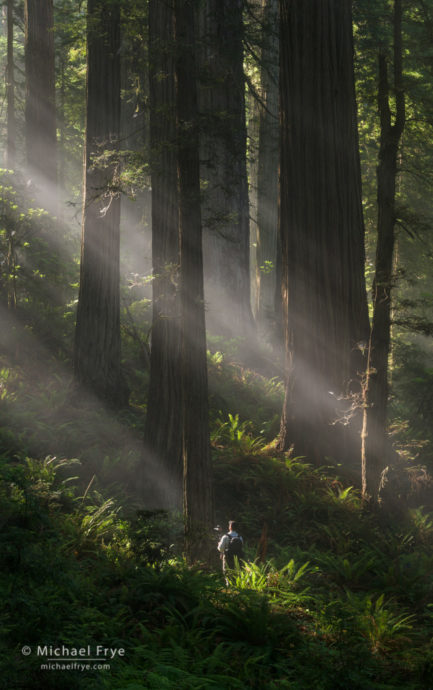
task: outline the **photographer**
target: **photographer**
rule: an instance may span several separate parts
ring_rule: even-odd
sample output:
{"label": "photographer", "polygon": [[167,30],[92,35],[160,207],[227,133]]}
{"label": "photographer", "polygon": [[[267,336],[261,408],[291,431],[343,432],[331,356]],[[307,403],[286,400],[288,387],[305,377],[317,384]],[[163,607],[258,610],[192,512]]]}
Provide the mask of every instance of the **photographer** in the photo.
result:
{"label": "photographer", "polygon": [[225,574],[230,569],[234,569],[235,565],[235,558],[239,562],[244,558],[243,547],[243,539],[237,530],[237,523],[232,519],[228,524],[228,532],[223,535],[219,541],[217,548],[221,555],[223,572]]}

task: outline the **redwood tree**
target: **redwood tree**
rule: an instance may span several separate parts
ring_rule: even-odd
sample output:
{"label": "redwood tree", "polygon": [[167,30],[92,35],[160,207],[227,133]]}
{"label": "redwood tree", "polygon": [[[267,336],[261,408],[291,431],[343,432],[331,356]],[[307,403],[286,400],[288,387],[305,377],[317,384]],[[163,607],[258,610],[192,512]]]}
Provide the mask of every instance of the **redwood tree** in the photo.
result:
{"label": "redwood tree", "polygon": [[257,197],[257,269],[256,318],[265,337],[269,339],[269,330],[275,328],[275,301],[278,213],[278,155],[279,139],[278,106],[278,77],[279,55],[278,20],[278,0],[265,0],[263,11],[263,42],[261,60],[261,97],[259,127]]}
{"label": "redwood tree", "polygon": [[322,462],[326,455],[346,460],[360,451],[359,423],[355,425],[355,438],[341,432],[354,426],[337,424],[338,420],[349,421],[359,401],[363,341],[368,341],[369,328],[364,277],[364,255],[360,173],[354,90],[351,9],[351,0],[280,0],[280,66],[281,149],[280,218],[287,378],[280,436],[280,447],[287,450],[293,443],[296,453],[304,453],[315,462]]}
{"label": "redwood tree", "polygon": [[211,480],[205,319],[204,302],[199,147],[198,107],[197,100],[195,46],[195,18],[196,0],[175,0],[177,58],[176,63],[176,99],[178,147],[179,216],[180,246],[180,269],[182,348],[181,363],[184,483],[184,507],[187,555],[190,560],[206,556],[209,549],[209,535],[213,514]]}
{"label": "redwood tree", "polygon": [[209,327],[219,333],[245,335],[245,330],[251,323],[249,260],[249,212],[246,158],[245,85],[243,67],[243,0],[207,0],[201,12],[200,108],[202,119],[201,158],[202,163],[201,172],[204,184],[203,197],[204,253],[205,291]]}
{"label": "redwood tree", "polygon": [[389,442],[387,436],[388,365],[390,349],[393,265],[396,213],[395,202],[396,190],[397,160],[401,139],[405,124],[405,100],[402,75],[402,0],[394,0],[394,69],[393,92],[395,99],[395,117],[393,122],[390,102],[391,94],[388,78],[388,61],[385,51],[379,52],[379,72],[378,105],[380,121],[380,139],[379,162],[377,170],[377,200],[378,208],[376,264],[373,286],[373,318],[369,351],[365,398],[362,462],[362,488],[364,496],[376,499],[379,487],[380,475],[389,458]]}
{"label": "redwood tree", "polygon": [[6,79],[7,118],[7,139],[5,163],[7,167],[13,168],[15,164],[16,134],[15,105],[15,86],[14,63],[14,49],[13,45],[14,31],[14,4],[13,0],[7,0],[7,56]]}
{"label": "redwood tree", "polygon": [[56,128],[55,95],[54,38],[53,9],[53,0],[25,0],[25,64],[26,86],[25,119],[25,137],[28,169],[37,184],[44,188],[50,188],[46,193],[48,200],[52,193],[52,187],[56,185]]}
{"label": "redwood tree", "polygon": [[88,0],[87,17],[87,95],[84,188],[80,283],[75,339],[74,362],[75,375],[78,382],[111,404],[121,403],[125,393],[122,384],[120,366],[119,250],[120,197],[116,190],[115,179],[118,164],[116,151],[119,134],[120,106],[120,10],[118,0]]}
{"label": "redwood tree", "polygon": [[165,471],[167,479],[165,493],[160,498],[162,506],[181,509],[182,504],[182,430],[180,410],[181,391],[179,371],[180,367],[180,310],[178,284],[179,254],[176,136],[175,88],[174,77],[174,8],[172,3],[150,0],[149,7],[150,97],[150,118],[152,161],[151,177],[152,195],[152,216],[153,312],[151,338],[151,360],[146,427],[146,438],[148,450]]}

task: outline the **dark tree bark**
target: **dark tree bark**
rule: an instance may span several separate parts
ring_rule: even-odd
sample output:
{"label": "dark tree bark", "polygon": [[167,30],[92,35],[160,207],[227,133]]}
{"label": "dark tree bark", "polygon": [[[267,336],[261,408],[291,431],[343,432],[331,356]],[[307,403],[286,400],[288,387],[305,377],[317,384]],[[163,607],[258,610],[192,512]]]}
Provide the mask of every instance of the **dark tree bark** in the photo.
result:
{"label": "dark tree bark", "polygon": [[168,480],[165,492],[161,498],[162,506],[182,510],[182,422],[180,412],[181,397],[180,366],[180,310],[178,284],[179,278],[179,248],[176,137],[175,89],[174,76],[174,10],[171,3],[151,0],[149,5],[151,130],[152,162],[151,182],[152,186],[152,224],[153,306],[150,379],[146,425],[146,439],[149,451],[164,469]]}
{"label": "dark tree bark", "polygon": [[203,200],[205,290],[208,327],[216,332],[228,335],[245,335],[252,321],[250,296],[249,255],[249,214],[246,157],[245,80],[243,70],[243,4],[241,0],[207,0],[201,19],[202,44],[206,47],[201,51],[201,76],[200,107],[204,122],[201,146],[202,168],[201,172],[205,185]]}
{"label": "dark tree bark", "polygon": [[[257,254],[256,250],[258,233],[257,222],[258,178],[258,162],[260,111],[260,103],[256,91],[250,88],[246,92],[246,110],[248,114],[247,141],[247,172],[249,183],[249,211],[250,221],[249,225],[250,241],[250,274],[251,302],[254,318],[256,318],[257,292],[257,282],[255,278],[257,274]],[[260,14],[260,7],[256,10]]]}
{"label": "dark tree bark", "polygon": [[55,195],[52,188],[56,186],[56,122],[55,99],[54,38],[53,9],[53,0],[25,0],[25,62],[26,84],[25,127],[27,162],[29,173],[37,184],[43,189],[42,197],[45,202]]}
{"label": "dark tree bark", "polygon": [[394,0],[394,71],[395,119],[392,125],[387,59],[384,53],[379,53],[379,72],[378,105],[380,120],[380,141],[379,162],[377,171],[378,233],[377,239],[375,276],[373,284],[373,320],[370,340],[365,395],[362,459],[362,487],[363,495],[373,500],[377,500],[381,472],[389,460],[389,443],[387,434],[388,368],[390,350],[393,265],[393,258],[395,242],[395,201],[398,151],[405,124],[405,99],[402,81],[402,0]]}
{"label": "dark tree bark", "polygon": [[[14,4],[13,0],[8,0],[6,8],[7,34],[7,51],[6,80],[7,122],[7,139],[5,153],[5,166],[11,169],[15,167],[16,137],[15,98],[14,55],[13,43],[14,33]],[[16,276],[16,262],[17,258],[15,244],[15,233],[6,227],[7,245],[7,254],[6,258],[7,276],[6,280],[7,288],[7,303],[8,309],[15,309],[17,305]]]}
{"label": "dark tree bark", "polygon": [[60,83],[59,96],[58,119],[59,138],[58,147],[58,181],[59,187],[62,191],[65,187],[66,173],[66,120],[65,105],[66,101],[65,86],[65,78],[66,60],[64,55],[61,55],[60,60]]}
{"label": "dark tree bark", "polygon": [[212,500],[208,408],[208,397],[203,275],[202,236],[200,189],[199,140],[195,48],[195,0],[175,0],[176,38],[177,47],[176,70],[176,98],[178,141],[179,216],[180,226],[180,273],[182,324],[182,401],[184,488],[184,508],[187,558],[191,561],[208,556],[209,547],[209,531],[212,527],[213,507]]}
{"label": "dark tree bark", "polygon": [[[146,2],[126,3],[122,19],[124,28],[122,33],[121,78],[122,99],[121,104],[121,118],[122,148],[135,153],[135,158],[145,156],[145,160],[149,163],[150,141],[150,66],[149,59],[150,3]],[[128,227],[128,241],[125,245],[131,272],[141,275],[152,273],[152,214],[151,166],[148,173],[140,176],[140,185],[134,189],[133,199],[126,195],[122,196],[121,227]],[[150,283],[144,293],[146,297],[151,296],[152,287]],[[166,5],[166,2],[158,4]]]}
{"label": "dark tree bark", "polygon": [[[363,222],[361,200],[361,185],[354,90],[351,9],[351,1],[317,0],[280,0],[281,35],[280,48],[281,79],[280,84],[281,131],[280,230],[282,253],[282,290],[285,326],[287,379],[279,445],[284,451],[294,445],[295,451],[320,464],[328,456],[347,462],[360,454],[360,422],[345,426],[336,423],[338,419],[350,417],[349,407],[360,402],[360,380],[364,369],[360,341],[368,341],[369,327],[364,277]],[[357,394],[359,400],[343,398]]]}
{"label": "dark tree bark", "polygon": [[275,330],[275,301],[278,213],[278,173],[279,151],[278,92],[279,43],[278,34],[278,0],[266,0],[263,12],[264,35],[262,52],[261,83],[261,94],[262,104],[260,110],[258,162],[257,245],[256,254],[257,258],[256,279],[257,284],[256,303],[256,319],[263,334],[269,339],[270,333]]}
{"label": "dark tree bark", "polygon": [[7,135],[6,156],[5,165],[9,168],[14,168],[15,162],[16,140],[15,94],[14,57],[13,41],[14,33],[14,4],[13,0],[7,0],[7,57],[6,80],[7,119]]}
{"label": "dark tree bark", "polygon": [[[115,178],[118,164],[116,151],[119,134],[120,104],[120,14],[118,1],[88,0],[87,49],[87,97],[84,187],[80,284],[75,338],[74,369],[77,381],[102,399],[114,405],[123,403],[126,394],[122,383],[120,365],[119,251],[120,197],[115,187]],[[97,158],[104,154],[106,161]]]}

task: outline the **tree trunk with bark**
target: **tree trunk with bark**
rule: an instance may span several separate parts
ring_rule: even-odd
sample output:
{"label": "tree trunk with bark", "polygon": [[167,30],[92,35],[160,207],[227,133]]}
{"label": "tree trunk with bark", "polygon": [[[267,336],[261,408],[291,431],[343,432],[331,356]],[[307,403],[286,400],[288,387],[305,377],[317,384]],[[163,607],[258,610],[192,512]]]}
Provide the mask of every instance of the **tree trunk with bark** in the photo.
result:
{"label": "tree trunk with bark", "polygon": [[178,146],[179,213],[180,229],[180,278],[182,321],[182,362],[181,366],[182,384],[183,455],[184,471],[184,508],[187,558],[191,561],[207,557],[209,550],[209,534],[212,527],[213,510],[211,480],[206,344],[203,275],[202,232],[201,217],[199,146],[199,136],[195,49],[195,20],[196,0],[175,0],[176,42],[177,51],[176,66],[176,95]]}
{"label": "tree trunk with bark", "polygon": [[148,450],[164,471],[166,480],[160,499],[163,507],[182,510],[182,420],[179,412],[181,404],[180,358],[179,244],[176,138],[175,84],[174,79],[175,68],[173,47],[174,35],[174,8],[171,3],[151,0],[149,6],[150,68],[150,119],[152,158],[151,184],[152,188],[152,224],[153,304],[150,381],[145,435]]}
{"label": "tree trunk with bark", "polygon": [[59,138],[58,147],[58,183],[62,193],[64,189],[66,180],[66,115],[65,111],[66,97],[66,85],[65,81],[66,77],[65,73],[67,64],[65,55],[61,55],[60,60],[60,81],[59,96],[58,119]]}
{"label": "tree trunk with bark", "polygon": [[397,164],[397,159],[405,122],[405,99],[402,81],[402,0],[394,0],[394,76],[395,116],[393,124],[390,102],[387,59],[384,53],[379,53],[379,72],[378,105],[380,121],[380,141],[379,162],[377,170],[378,231],[376,253],[376,267],[373,285],[373,320],[369,348],[367,375],[365,387],[365,398],[362,457],[362,489],[364,497],[377,500],[381,472],[385,467],[389,458],[389,442],[387,434],[388,366],[391,337],[391,295],[393,276],[393,257],[395,242],[395,207]]}
{"label": "tree trunk with bark", "polygon": [[257,219],[256,281],[257,285],[256,302],[256,319],[263,335],[269,340],[275,329],[275,303],[278,214],[278,173],[279,149],[278,90],[279,43],[278,30],[278,0],[265,0],[263,12],[263,29],[264,35],[261,62],[261,99],[259,133],[258,172],[257,186],[258,190]]}
{"label": "tree trunk with bark", "polygon": [[200,107],[203,124],[201,144],[202,176],[204,182],[203,203],[205,288],[208,327],[219,334],[234,335],[246,335],[252,321],[249,266],[249,214],[246,157],[245,82],[243,68],[243,4],[241,0],[207,0],[201,15],[201,71]]}
{"label": "tree trunk with bark", "polygon": [[250,278],[251,302],[254,318],[256,318],[257,292],[257,282],[254,278],[257,273],[257,254],[256,250],[257,244],[257,209],[258,187],[258,149],[260,114],[260,108],[259,99],[257,93],[249,88],[246,93],[246,109],[248,114],[247,141],[248,139],[247,158],[247,172],[249,183],[249,212],[250,220],[249,224],[250,242]]}
{"label": "tree trunk with bark", "polygon": [[280,57],[281,159],[280,198],[280,233],[282,252],[282,294],[284,309],[287,377],[279,444],[284,451],[292,447],[318,464],[327,456],[347,463],[360,458],[360,410],[361,378],[365,368],[362,352],[369,335],[369,327],[364,276],[363,219],[361,201],[361,184],[354,89],[351,8],[350,1],[280,0]]}
{"label": "tree trunk with bark", "polygon": [[32,179],[41,190],[44,203],[49,207],[56,195],[57,174],[56,169],[56,126],[55,89],[54,34],[53,9],[53,0],[25,0],[25,64],[26,86],[25,121],[25,135],[28,171]]}
{"label": "tree trunk with bark", "polygon": [[16,139],[15,93],[14,58],[13,37],[14,39],[14,4],[13,0],[7,0],[7,56],[6,79],[7,120],[7,138],[5,162],[6,167],[13,169],[15,165]]}
{"label": "tree trunk with bark", "polygon": [[84,183],[80,284],[75,337],[74,364],[75,377],[80,384],[113,406],[125,402],[126,391],[122,382],[120,363],[119,248],[120,195],[115,183],[119,165],[117,152],[119,133],[120,107],[120,10],[118,1],[88,0],[87,21],[87,96]]}

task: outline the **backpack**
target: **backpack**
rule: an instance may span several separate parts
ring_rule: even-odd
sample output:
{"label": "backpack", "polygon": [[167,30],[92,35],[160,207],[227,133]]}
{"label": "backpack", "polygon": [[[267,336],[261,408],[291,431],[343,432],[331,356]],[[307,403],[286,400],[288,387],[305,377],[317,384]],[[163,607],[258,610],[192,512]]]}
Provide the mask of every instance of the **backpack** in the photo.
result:
{"label": "backpack", "polygon": [[239,535],[235,536],[226,535],[229,537],[229,542],[225,552],[226,559],[229,567],[234,567],[235,557],[239,559],[239,560],[244,558],[243,547],[243,541]]}

